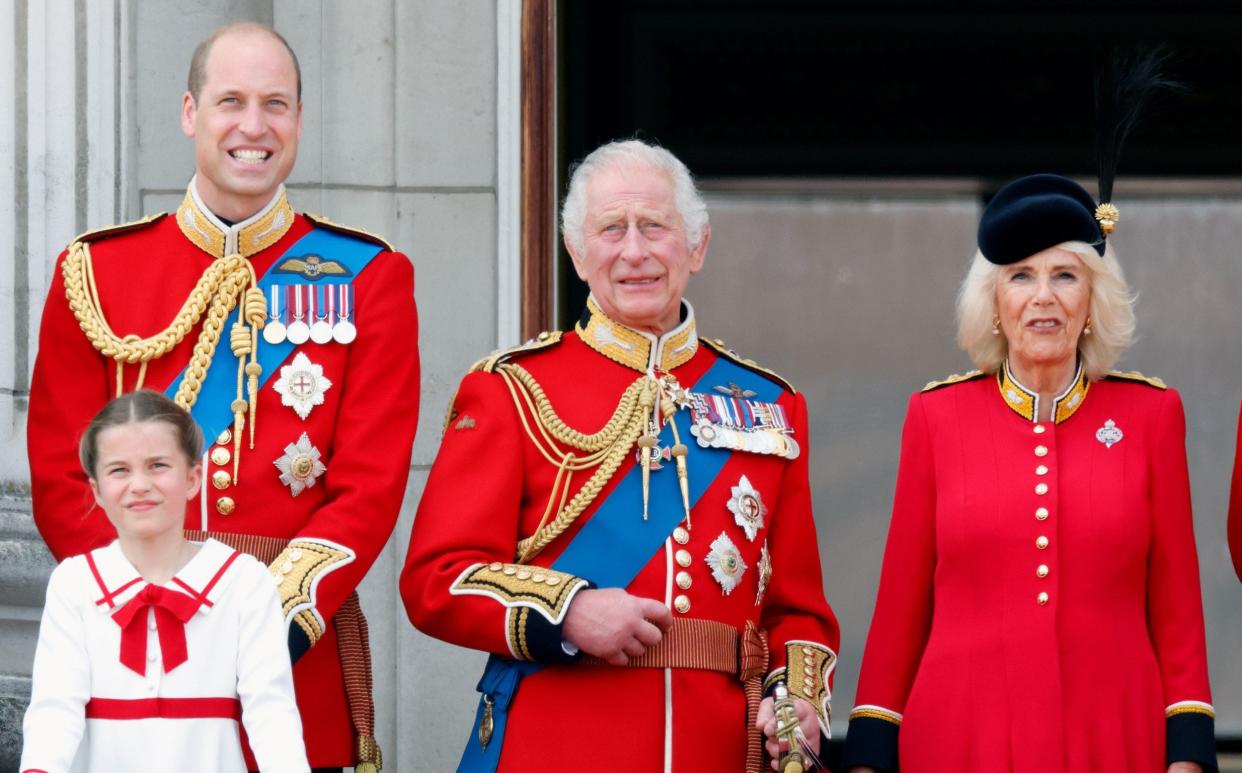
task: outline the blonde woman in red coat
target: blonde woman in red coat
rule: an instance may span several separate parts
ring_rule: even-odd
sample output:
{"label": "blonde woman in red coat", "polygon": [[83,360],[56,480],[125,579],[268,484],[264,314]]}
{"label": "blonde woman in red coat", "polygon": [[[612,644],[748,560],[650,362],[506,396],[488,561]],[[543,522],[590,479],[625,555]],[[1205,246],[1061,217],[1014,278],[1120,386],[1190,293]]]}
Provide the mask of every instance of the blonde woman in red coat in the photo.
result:
{"label": "blonde woman in red coat", "polygon": [[1185,421],[1179,395],[1158,380],[1110,370],[1133,336],[1132,296],[1105,236],[1116,217],[1073,181],[1053,175],[1035,175],[1012,182],[996,195],[983,214],[977,252],[958,298],[959,340],[980,370],[932,384],[910,398],[886,554],[847,741],[846,770],[956,771],[1194,773],[1216,770],[1211,702],[1185,446]]}

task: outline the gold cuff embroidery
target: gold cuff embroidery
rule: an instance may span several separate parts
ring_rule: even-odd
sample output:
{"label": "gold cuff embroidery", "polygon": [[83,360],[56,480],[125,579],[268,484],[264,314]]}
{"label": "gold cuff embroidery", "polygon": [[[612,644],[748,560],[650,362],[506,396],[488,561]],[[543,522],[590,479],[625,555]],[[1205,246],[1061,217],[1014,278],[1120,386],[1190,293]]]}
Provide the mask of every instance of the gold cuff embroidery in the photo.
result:
{"label": "gold cuff embroidery", "polygon": [[1215,718],[1215,713],[1212,705],[1204,702],[1196,701],[1180,701],[1166,707],[1165,712],[1166,718],[1184,714],[1200,714]]}
{"label": "gold cuff embroidery", "polygon": [[889,722],[895,725],[900,726],[902,722],[902,714],[879,706],[871,705],[858,705],[854,709],[849,715],[849,719],[852,720],[859,718],[868,718],[877,719]]}
{"label": "gold cuff embroidery", "polygon": [[507,615],[508,641],[510,649],[516,659],[524,661],[534,661],[527,642],[526,629],[528,620],[531,609],[524,607],[509,608]]}
{"label": "gold cuff embroidery", "polygon": [[807,641],[791,641],[786,644],[787,661],[785,679],[790,695],[807,701],[814,708],[825,736],[829,736],[829,722],[831,714],[831,704],[830,677],[835,668],[837,658],[836,654],[823,645]]}
{"label": "gold cuff embroidery", "polygon": [[[456,595],[483,595],[493,598],[509,609],[524,608],[536,610],[553,624],[560,624],[574,593],[587,585],[587,581],[569,574],[541,567],[508,563],[494,562],[490,564],[477,564],[467,569],[451,587],[450,592]],[[510,621],[510,633],[520,621],[523,631],[523,646],[525,618]],[[521,656],[521,652],[515,649],[515,655]]]}
{"label": "gold cuff embroidery", "polygon": [[297,624],[307,635],[312,645],[321,637],[325,626],[325,620],[316,609],[317,586],[325,576],[354,560],[355,552],[332,542],[318,540],[298,539],[290,543],[268,567],[278,582],[278,593],[282,606],[282,611],[288,624]]}

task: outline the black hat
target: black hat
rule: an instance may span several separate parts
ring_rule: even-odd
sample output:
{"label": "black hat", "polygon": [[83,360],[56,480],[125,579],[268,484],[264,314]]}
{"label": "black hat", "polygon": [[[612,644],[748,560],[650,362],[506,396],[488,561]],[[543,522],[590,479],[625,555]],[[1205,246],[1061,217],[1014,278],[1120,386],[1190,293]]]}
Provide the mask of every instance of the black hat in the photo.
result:
{"label": "black hat", "polygon": [[1122,145],[1135,124],[1150,94],[1157,89],[1180,89],[1179,84],[1163,78],[1162,67],[1168,57],[1159,49],[1128,58],[1115,53],[1110,62],[1098,71],[1095,85],[1096,135],[1096,158],[1101,202],[1098,206],[1090,194],[1074,181],[1058,175],[1039,174],[1022,177],[1007,184],[995,195],[984,210],[978,230],[978,248],[988,261],[1001,265],[1011,264],[1065,241],[1080,241],[1092,245],[1100,256],[1104,254],[1106,237],[1113,232],[1119,217],[1117,208],[1111,202],[1115,175]]}
{"label": "black hat", "polygon": [[1081,241],[1093,245],[1099,254],[1104,254],[1105,236],[1096,217],[1096,203],[1088,192],[1069,178],[1052,174],[1036,174],[1017,179],[1004,186],[992,199],[984,210],[978,229],[978,246],[984,257],[990,262],[1001,265],[1011,264],[1066,241]]}

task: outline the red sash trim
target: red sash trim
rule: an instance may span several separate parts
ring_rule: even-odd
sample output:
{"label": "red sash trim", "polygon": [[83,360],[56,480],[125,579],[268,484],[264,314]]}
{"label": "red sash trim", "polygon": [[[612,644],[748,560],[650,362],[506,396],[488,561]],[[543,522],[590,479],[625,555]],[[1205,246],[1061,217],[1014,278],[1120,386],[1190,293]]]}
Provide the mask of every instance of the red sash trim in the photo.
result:
{"label": "red sash trim", "polygon": [[207,597],[214,587],[234,561],[238,558],[241,552],[235,550],[222,564],[201,592],[197,590],[177,577],[173,577],[173,582],[184,589],[202,605],[212,608],[213,604]]}
{"label": "red sash trim", "polygon": [[142,580],[142,577],[135,577],[123,585],[115,591],[110,591],[105,584],[94,560],[93,552],[87,552],[84,556],[93,576],[103,595],[100,599],[95,602],[96,605],[106,604],[110,607],[116,607],[115,597]]}
{"label": "red sash trim", "polygon": [[121,699],[91,698],[86,704],[85,715],[88,719],[133,720],[156,718],[167,719],[188,719],[215,718],[241,721],[241,706],[239,698],[167,698]]}

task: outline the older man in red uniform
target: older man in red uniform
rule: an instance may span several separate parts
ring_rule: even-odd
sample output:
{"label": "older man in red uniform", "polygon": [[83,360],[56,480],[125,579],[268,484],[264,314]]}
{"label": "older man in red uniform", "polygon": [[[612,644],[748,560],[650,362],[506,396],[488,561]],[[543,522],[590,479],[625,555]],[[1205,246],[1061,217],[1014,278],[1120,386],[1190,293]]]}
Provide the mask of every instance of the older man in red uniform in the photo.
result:
{"label": "older man in red uniform", "polygon": [[435,637],[493,654],[480,685],[481,701],[460,770],[738,770],[762,765],[761,731],[773,735],[772,702],[760,703],[764,690],[790,692],[807,750],[817,751],[828,730],[829,693],[840,632],[823,592],[808,478],[807,408],[804,399],[782,379],[699,335],[693,309],[682,297],[690,276],[702,267],[709,239],[706,210],[683,164],[665,150],[632,141],[602,146],[577,167],[565,205],[564,236],[578,273],[592,291],[585,311],[573,332],[544,334],[531,344],[485,358],[465,377],[450,409],[443,440],[416,518],[400,589],[413,624]]}
{"label": "older man in red uniform", "polygon": [[219,29],[195,51],[182,110],[182,129],[195,143],[196,173],[177,212],[82,235],[61,255],[44,313],[30,399],[29,447],[36,523],[57,559],[112,541],[115,533],[93,501],[76,457],[77,437],[100,406],[116,394],[144,387],[165,391],[194,414],[211,443],[204,465],[209,484],[187,510],[187,529],[207,532],[267,560],[279,584],[309,758],[315,768],[379,765],[364,655],[365,631],[354,591],[394,527],[404,489],[418,409],[417,327],[411,263],[379,238],[292,211],[283,184],[293,165],[301,129],[301,82],[296,58],[283,39],[267,27],[245,23]]}

